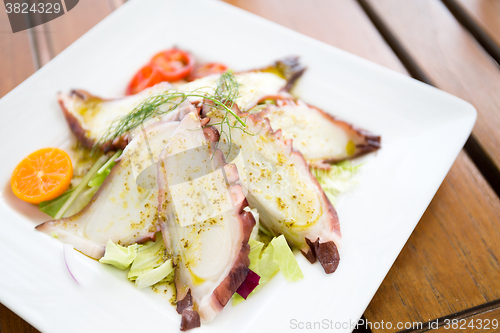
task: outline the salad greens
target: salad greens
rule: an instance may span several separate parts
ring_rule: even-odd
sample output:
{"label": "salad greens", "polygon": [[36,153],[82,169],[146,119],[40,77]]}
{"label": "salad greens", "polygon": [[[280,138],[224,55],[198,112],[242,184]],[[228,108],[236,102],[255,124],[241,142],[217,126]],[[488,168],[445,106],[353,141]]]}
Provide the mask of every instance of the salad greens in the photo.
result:
{"label": "salad greens", "polygon": [[[99,260],[102,264],[108,264],[124,270],[130,267],[127,277],[130,281],[135,282],[136,287],[141,289],[173,278],[174,267],[171,260],[165,256],[166,251],[161,234],[156,234],[156,241],[150,241],[142,245],[135,244],[125,247],[108,240],[104,257]],[[260,276],[259,284],[250,294],[255,293],[280,270],[287,282],[294,282],[304,278],[303,274],[293,253],[283,235],[273,238],[273,234],[260,224],[258,210],[246,208],[253,214],[257,222],[249,242],[250,247],[249,258],[250,262],[249,269]],[[109,159],[105,154],[99,158],[77,187],[73,188],[57,198],[40,204],[38,209],[55,218],[60,218],[66,213],[70,215],[75,214],[88,204],[95,193],[103,183],[122,152],[118,151]],[[330,170],[311,169],[323,189],[332,203],[335,203],[337,196],[352,187],[356,182],[355,177],[361,166],[353,166],[348,160],[331,166]],[[234,305],[246,300],[235,292],[232,298]]]}
{"label": "salad greens", "polygon": [[134,108],[131,112],[114,120],[93,148],[93,153],[106,142],[110,142],[144,123],[145,120],[171,112],[180,106],[190,97],[197,97],[207,101],[211,101],[211,107],[220,111],[224,114],[221,121],[211,125],[220,125],[221,136],[224,132],[228,140],[229,147],[231,147],[231,135],[226,134],[223,125],[227,125],[229,130],[233,128],[239,129],[246,133],[244,129],[247,125],[232,109],[236,99],[239,95],[239,84],[231,71],[226,71],[220,75],[215,89],[213,94],[209,94],[202,91],[195,90],[189,93],[180,92],[174,89],[169,89],[163,92],[151,95]]}
{"label": "salad greens", "polygon": [[60,196],[52,200],[43,202],[39,204],[39,210],[47,214],[56,219],[58,219],[64,216],[69,216],[78,212],[86,206],[102,184],[104,180],[110,172],[112,167],[116,164],[115,161],[120,155],[122,151],[117,151],[110,159],[105,155],[101,156],[83,178],[81,182],[74,188],[66,192]]}
{"label": "salad greens", "polygon": [[248,243],[250,247],[249,256],[250,263],[249,268],[253,271],[258,274],[258,267],[257,263],[259,262],[260,255],[262,251],[265,244],[259,241],[253,240],[255,239],[250,239]]}
{"label": "salad greens", "polygon": [[136,278],[135,282],[136,288],[140,289],[151,286],[163,280],[174,271],[171,258],[160,266],[146,273],[140,275]]}
{"label": "salad greens", "polygon": [[114,266],[122,270],[124,270],[129,267],[132,262],[133,262],[137,255],[137,249],[138,245],[134,244],[127,247],[124,247],[114,243],[111,239],[106,244],[105,255],[98,261],[104,264],[109,264]]}
{"label": "salad greens", "polygon": [[49,201],[45,201],[40,203],[39,206],[39,210],[51,216],[51,217],[55,217],[55,216],[60,209],[68,199],[75,190],[75,188],[74,188],[70,190],[69,190],[60,196],[56,198]]}
{"label": "salad greens", "polygon": [[[303,278],[303,274],[294,256],[283,235],[271,239],[266,247],[266,241],[273,235],[260,224],[259,227],[259,238],[262,242],[252,239],[249,240],[250,250],[249,254],[250,264],[249,268],[260,276],[259,285],[249,294],[251,295],[255,293],[279,271],[283,274],[284,278],[289,282],[297,281]],[[330,170],[323,170],[311,168],[312,172],[325,192],[332,204],[335,204],[337,197],[357,183],[356,177],[361,165],[355,166],[349,161],[344,161],[339,163],[332,165]],[[246,299],[235,293],[232,298],[234,306]]]}
{"label": "salad greens", "polygon": [[[288,282],[294,282],[304,278],[303,274],[297,262],[293,253],[288,245],[284,236],[280,235],[281,236],[273,238],[263,251],[264,243],[251,239],[249,240],[250,250],[249,256],[250,262],[249,268],[260,276],[259,285],[249,294],[251,295],[255,293],[279,271],[280,271]],[[243,297],[235,293],[232,298],[233,300],[233,306],[245,300]]]}
{"label": "salad greens", "polygon": [[161,234],[156,234],[156,241],[150,241],[143,245],[134,244],[127,247],[120,246],[114,243],[110,240],[107,244],[105,254],[99,261],[104,264],[109,264],[118,268],[124,270],[130,267],[127,277],[130,281],[135,281],[136,287],[140,289],[154,285],[170,277],[174,270],[171,258],[166,261],[165,251],[165,247],[162,239]]}
{"label": "salad greens", "polygon": [[[74,201],[69,207],[67,211],[64,213],[63,217],[70,216],[75,214],[82,210],[90,201],[93,196],[97,191],[100,187],[89,187],[82,192]],[[69,190],[57,198],[49,201],[43,202],[39,204],[39,210],[51,216],[51,217],[55,217],[57,213],[75,190],[74,188]]]}
{"label": "salad greens", "polygon": [[[102,264],[110,264],[122,270],[126,269],[131,266],[127,276],[130,281],[135,281],[136,287],[140,289],[154,285],[158,283],[172,278],[174,270],[172,260],[165,257],[165,247],[160,234],[156,234],[157,241],[150,241],[143,245],[134,244],[127,247],[124,247],[114,243],[111,240],[107,243],[104,257],[99,260]],[[260,276],[259,284],[250,295],[257,291],[275,275],[278,271],[281,271],[286,280],[290,282],[298,281],[304,277],[294,256],[283,235],[273,238],[267,246],[262,242],[252,239],[249,240],[250,250],[249,254],[250,264],[249,268]],[[239,303],[245,299],[237,294],[233,294],[233,306]]]}
{"label": "salad greens", "polygon": [[69,207],[75,200],[85,188],[87,188],[89,182],[101,167],[103,165],[107,162],[108,158],[106,155],[102,155],[97,161],[89,171],[84,177],[80,183],[74,190],[69,197],[63,204],[62,206],[57,212],[54,217],[55,219],[59,219],[62,217]]}
{"label": "salad greens", "polygon": [[89,182],[88,185],[90,187],[100,187],[104,181],[111,171],[112,167],[116,164],[115,160],[121,155],[122,151],[118,150],[97,172]]}
{"label": "salad greens", "polygon": [[136,259],[132,264],[131,268],[127,275],[128,279],[132,280],[136,280],[140,276],[147,273],[160,266],[165,262],[165,252],[166,250],[160,233],[156,235],[156,242],[150,241],[145,244],[140,246],[138,250]]}
{"label": "salad greens", "polygon": [[282,235],[273,239],[270,244],[273,248],[274,261],[279,264],[279,268],[283,275],[285,279],[289,282],[293,282],[304,278],[304,277],[295,258],[293,253],[287,243],[285,237]]}
{"label": "salad greens", "polygon": [[337,197],[342,193],[348,190],[357,183],[356,176],[360,168],[363,164],[354,167],[350,161],[344,161],[336,164],[331,165],[331,169],[327,170],[311,168],[311,171],[318,181],[331,203],[335,204]]}

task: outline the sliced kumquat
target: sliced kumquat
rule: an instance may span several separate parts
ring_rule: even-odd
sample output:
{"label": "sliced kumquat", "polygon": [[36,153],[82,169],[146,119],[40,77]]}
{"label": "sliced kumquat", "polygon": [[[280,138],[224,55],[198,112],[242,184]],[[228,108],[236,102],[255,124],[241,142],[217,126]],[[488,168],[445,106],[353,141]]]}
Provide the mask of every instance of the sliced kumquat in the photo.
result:
{"label": "sliced kumquat", "polygon": [[11,187],[14,194],[19,198],[27,202],[35,204],[53,199],[64,193],[69,188],[73,173],[73,168],[71,160],[67,153],[58,148],[44,148],[34,152],[21,161],[13,171],[11,179]]}

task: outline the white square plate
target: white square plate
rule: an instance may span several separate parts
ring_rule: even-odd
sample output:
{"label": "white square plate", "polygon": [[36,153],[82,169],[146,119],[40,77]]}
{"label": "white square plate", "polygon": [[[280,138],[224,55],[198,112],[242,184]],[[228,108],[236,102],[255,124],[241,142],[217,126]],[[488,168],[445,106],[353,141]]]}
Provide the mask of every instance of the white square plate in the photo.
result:
{"label": "white square plate", "polygon": [[63,261],[62,243],[33,229],[41,217],[36,208],[13,198],[9,183],[11,171],[23,157],[38,148],[64,145],[71,136],[55,98],[56,91],[82,88],[101,96],[120,95],[134,72],[156,52],[174,45],[187,50],[203,60],[220,61],[237,70],[263,66],[283,56],[300,55],[303,63],[309,68],[294,91],[303,100],[382,136],[382,149],[368,160],[358,186],[337,204],[343,235],[340,266],[334,274],[326,276],[319,264],[311,265],[301,255],[297,256],[306,279],[296,283],[286,283],[280,274],[254,296],[235,307],[229,306],[211,323],[203,326],[196,332],[275,332],[294,331],[294,323],[318,322],[340,328],[338,332],[349,332],[368,304],[440,185],[472,129],[476,116],[474,108],[466,102],[429,86],[225,4],[213,1],[135,0],[124,5],[0,101],[0,153],[3,158],[0,167],[1,194],[0,199],[0,300],[42,332],[138,332],[145,329],[178,332],[180,317],[166,299],[147,290],[138,290],[126,280],[121,272],[80,255],[76,257],[86,278],[86,286],[80,287],[70,278]]}

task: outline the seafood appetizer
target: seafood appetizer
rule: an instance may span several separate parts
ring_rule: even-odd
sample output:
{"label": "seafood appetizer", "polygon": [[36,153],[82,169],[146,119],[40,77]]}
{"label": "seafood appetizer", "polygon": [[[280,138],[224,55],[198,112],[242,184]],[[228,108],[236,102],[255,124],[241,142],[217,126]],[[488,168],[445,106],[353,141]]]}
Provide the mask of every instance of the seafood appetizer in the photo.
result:
{"label": "seafood appetizer", "polygon": [[234,72],[221,63],[198,63],[190,53],[177,49],[170,49],[158,53],[134,75],[121,98],[105,98],[80,89],[56,94],[61,110],[77,143],[70,153],[57,148],[45,148],[28,155],[14,170],[11,179],[11,188],[17,197],[32,204],[51,217],[36,229],[105,264],[127,271],[127,277],[138,288],[166,288],[172,295],[171,301],[180,316],[180,329],[185,331],[210,322],[231,302],[235,305],[253,295],[279,271],[289,283],[304,278],[295,256],[301,254],[328,274],[334,273],[340,264],[342,244],[341,224],[334,206],[336,197],[352,185],[359,166],[354,166],[352,159],[381,149],[381,137],[346,122],[294,96],[290,91],[305,70],[296,57],[282,59],[265,68]]}

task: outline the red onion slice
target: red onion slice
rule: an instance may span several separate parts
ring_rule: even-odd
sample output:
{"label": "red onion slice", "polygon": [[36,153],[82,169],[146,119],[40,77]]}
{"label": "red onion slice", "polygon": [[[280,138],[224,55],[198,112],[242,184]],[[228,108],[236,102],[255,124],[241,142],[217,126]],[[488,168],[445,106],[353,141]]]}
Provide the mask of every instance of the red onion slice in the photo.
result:
{"label": "red onion slice", "polygon": [[251,270],[249,270],[246,278],[244,281],[236,291],[237,293],[245,299],[247,299],[248,295],[258,286],[260,280],[260,276],[256,273]]}
{"label": "red onion slice", "polygon": [[76,283],[78,285],[80,285],[79,281],[77,280],[72,272],[72,266],[74,269],[75,265],[75,260],[73,251],[74,249],[72,245],[67,244],[63,244],[63,254],[66,267],[70,275]]}

